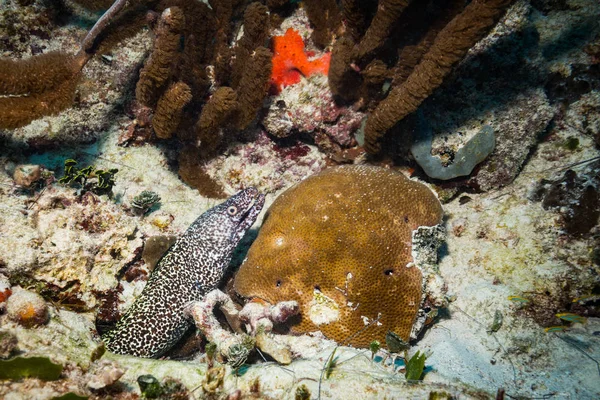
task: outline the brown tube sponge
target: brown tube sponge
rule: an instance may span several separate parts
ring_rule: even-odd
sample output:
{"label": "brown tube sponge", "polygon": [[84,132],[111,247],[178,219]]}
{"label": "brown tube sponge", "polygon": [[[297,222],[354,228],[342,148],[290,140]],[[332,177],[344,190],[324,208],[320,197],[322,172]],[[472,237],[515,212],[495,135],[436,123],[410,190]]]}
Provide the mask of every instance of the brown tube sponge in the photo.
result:
{"label": "brown tube sponge", "polygon": [[238,105],[236,92],[231,87],[220,87],[214,93],[204,106],[195,127],[197,144],[201,148],[203,152],[209,154],[213,152],[222,141],[221,133],[221,129],[231,117]]}
{"label": "brown tube sponge", "polygon": [[224,198],[226,196],[221,185],[209,176],[203,168],[204,160],[198,149],[193,146],[187,146],[179,155],[179,174],[182,180],[190,186],[195,188],[204,196],[211,198]]}
{"label": "brown tube sponge", "polygon": [[366,100],[370,99],[372,101],[380,100],[383,96],[383,90],[382,90],[384,82],[391,76],[386,64],[382,60],[376,59],[368,64],[360,73],[362,77],[363,81],[361,97]]}
{"label": "brown tube sponge", "polygon": [[57,113],[70,106],[73,102],[76,87],[81,76],[80,71],[87,58],[82,52],[80,56],[74,56],[59,52],[52,52],[22,60],[0,59],[0,129],[13,129],[27,124],[33,120],[43,116]]}
{"label": "brown tube sponge", "polygon": [[[410,45],[403,47],[399,55],[397,63],[393,69],[393,85],[399,85],[404,82],[432,45],[437,35],[450,21],[464,9],[464,0],[449,0],[445,11],[430,25],[425,33],[415,45]],[[431,18],[422,16],[418,16],[412,24],[424,24]],[[414,29],[412,26],[406,29]],[[416,16],[410,16],[411,19]]]}
{"label": "brown tube sponge", "polygon": [[449,74],[454,64],[461,60],[470,48],[486,34],[497,22],[502,16],[507,8],[514,0],[473,0],[465,9],[440,31],[428,52],[423,57],[421,61],[402,85],[395,86],[388,95],[369,116],[365,128],[365,149],[370,153],[376,153],[380,150],[379,139],[392,127],[406,116],[416,110],[422,102],[426,98],[442,83],[444,78]]}
{"label": "brown tube sponge", "polygon": [[157,106],[152,121],[153,128],[158,138],[167,139],[171,137],[177,128],[181,119],[184,107],[191,101],[192,97],[191,91],[189,86],[182,82],[177,82],[170,85],[158,101]]}
{"label": "brown tube sponge", "polygon": [[[178,0],[162,0],[157,7],[158,10],[163,10],[169,7],[177,7],[181,9],[185,15],[186,23],[182,28],[186,43],[184,47],[186,52],[193,52],[196,58],[194,62],[202,64],[210,63],[212,59],[214,50],[214,43],[217,27],[217,23],[215,13],[206,3],[200,1]],[[194,36],[194,48],[189,50],[187,41],[190,36]]]}
{"label": "brown tube sponge", "polygon": [[0,59],[0,95],[30,95],[36,93],[40,93],[53,88],[67,80],[72,78],[79,70],[76,62],[75,57],[58,51],[43,54],[26,59]]}
{"label": "brown tube sponge", "polygon": [[28,96],[12,97],[0,97],[0,129],[14,129],[25,125],[33,120],[48,115],[55,114],[69,107],[73,104],[75,93],[81,74],[76,74],[49,90],[39,93],[34,93]]}
{"label": "brown tube sponge", "polygon": [[330,89],[334,95],[349,101],[357,99],[359,88],[361,84],[361,79],[359,74],[351,67],[352,53],[354,42],[349,36],[344,36],[338,40],[333,47],[328,75],[328,81]]}
{"label": "brown tube sponge", "polygon": [[368,24],[368,10],[367,8],[369,4],[363,0],[341,0],[342,12],[345,22],[346,32],[356,43],[363,36]]}
{"label": "brown tube sponge", "polygon": [[338,29],[341,23],[341,18],[340,11],[335,0],[304,0],[303,2],[305,10],[310,21],[314,28],[312,35],[313,42],[318,46],[323,48],[330,44],[335,33]]}
{"label": "brown tube sponge", "polygon": [[213,10],[216,19],[217,29],[214,39],[215,43],[215,51],[214,58],[212,62],[214,66],[216,80],[220,83],[227,81],[231,71],[230,61],[232,56],[232,51],[229,45],[231,29],[230,23],[233,13],[233,7],[232,0],[209,0],[209,4]]}
{"label": "brown tube sponge", "polygon": [[244,33],[242,37],[237,43],[235,51],[235,60],[232,73],[231,82],[231,87],[237,89],[241,79],[247,63],[251,57],[252,52],[258,47],[264,45],[268,37],[269,29],[269,17],[268,8],[260,3],[254,2],[247,7],[244,14]]}
{"label": "brown tube sponge", "polygon": [[272,55],[271,51],[263,47],[258,47],[250,59],[242,77],[237,91],[238,95],[238,112],[236,124],[237,129],[241,130],[247,128],[256,116],[257,112],[261,109],[264,99],[268,93],[269,86],[272,67]]}
{"label": "brown tube sponge", "polygon": [[371,23],[354,54],[356,58],[361,59],[368,55],[383,45],[384,42],[388,37],[394,24],[411,1],[409,0],[380,0],[377,11]]}
{"label": "brown tube sponge", "polygon": [[382,60],[375,59],[366,66],[364,70],[361,71],[364,80],[367,84],[374,85],[381,85],[388,77],[389,73],[386,65]]}
{"label": "brown tube sponge", "polygon": [[184,22],[184,15],[181,9],[177,7],[173,7],[165,10],[162,14],[159,23],[152,53],[146,62],[140,73],[140,77],[136,87],[136,97],[139,102],[145,106],[154,107],[165,85],[171,76],[173,65],[177,59],[180,43],[181,32]]}

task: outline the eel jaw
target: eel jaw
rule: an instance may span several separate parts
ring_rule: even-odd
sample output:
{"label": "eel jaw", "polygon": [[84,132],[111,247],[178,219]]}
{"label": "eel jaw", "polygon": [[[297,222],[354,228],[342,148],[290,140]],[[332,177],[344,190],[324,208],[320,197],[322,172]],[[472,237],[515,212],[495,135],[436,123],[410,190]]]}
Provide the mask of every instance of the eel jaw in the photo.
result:
{"label": "eel jaw", "polygon": [[253,201],[248,207],[243,216],[236,230],[235,234],[237,241],[241,240],[244,235],[249,228],[253,225],[261,211],[264,205],[265,199],[265,195],[260,193],[254,188],[248,188],[253,192],[254,197]]}

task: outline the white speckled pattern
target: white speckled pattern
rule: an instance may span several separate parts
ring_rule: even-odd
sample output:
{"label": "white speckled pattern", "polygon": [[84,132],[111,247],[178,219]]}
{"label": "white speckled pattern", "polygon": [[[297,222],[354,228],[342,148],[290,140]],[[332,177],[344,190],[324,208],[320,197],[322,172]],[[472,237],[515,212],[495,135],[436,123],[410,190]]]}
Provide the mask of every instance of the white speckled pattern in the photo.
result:
{"label": "white speckled pattern", "polygon": [[264,204],[264,196],[253,187],[240,192],[221,204],[202,214],[175,243],[158,263],[141,295],[111,331],[104,335],[103,339],[110,351],[120,354],[127,354],[142,357],[159,357],[172,347],[183,335],[191,323],[182,311],[187,302],[200,300],[209,291],[215,288],[223,276],[226,268],[231,260],[232,252],[243,236],[255,221]]}

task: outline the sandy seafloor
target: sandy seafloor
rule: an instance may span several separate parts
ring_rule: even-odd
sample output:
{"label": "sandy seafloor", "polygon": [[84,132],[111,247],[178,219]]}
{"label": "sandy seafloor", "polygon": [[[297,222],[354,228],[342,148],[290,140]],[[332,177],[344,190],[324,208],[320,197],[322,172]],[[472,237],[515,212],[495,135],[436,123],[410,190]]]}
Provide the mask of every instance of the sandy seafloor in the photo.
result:
{"label": "sandy seafloor", "polygon": [[[329,379],[320,379],[323,367],[336,344],[317,338],[287,338],[301,357],[285,367],[272,363],[254,363],[243,376],[234,376],[229,366],[223,383],[212,396],[221,399],[239,389],[243,398],[296,398],[297,388],[304,384],[314,398],[320,398],[345,399],[372,398],[430,398],[431,393],[448,394],[455,398],[494,398],[499,388],[504,388],[508,398],[600,399],[600,318],[594,317],[556,333],[546,333],[540,323],[544,303],[551,309],[570,295],[569,301],[598,285],[600,269],[591,256],[597,243],[598,225],[581,238],[564,234],[559,211],[546,210],[530,195],[541,179],[558,180],[567,166],[600,155],[592,137],[581,127],[584,116],[597,126],[598,122],[573,107],[572,115],[552,128],[552,134],[534,145],[516,179],[504,187],[481,193],[464,193],[443,204],[448,234],[438,269],[454,299],[409,351],[421,350],[428,354],[423,382],[407,383],[402,373],[392,366],[371,360],[369,351],[343,347],[337,350],[338,362]],[[143,374],[179,379],[197,399],[208,396],[202,387],[207,367],[203,360],[148,360],[108,354],[93,362],[89,357],[100,342],[94,328],[95,311],[100,305],[90,293],[116,287],[116,275],[150,236],[182,233],[196,217],[219,201],[203,197],[180,180],[172,168],[173,150],[161,144],[123,147],[116,143],[130,121],[118,105],[131,89],[127,84],[151,44],[147,32],[142,32],[112,52],[113,63],[120,63],[117,70],[95,58],[86,69],[82,107],[33,122],[17,131],[0,131],[0,266],[8,276],[26,272],[40,282],[61,286],[74,279],[81,280],[81,299],[91,311],[75,313],[58,304],[50,305],[51,321],[44,326],[26,329],[0,314],[0,330],[15,333],[22,354],[44,356],[66,366],[61,380],[46,382],[34,378],[0,382],[0,397],[7,399],[48,399],[71,391],[97,398],[139,393],[136,377]],[[267,195],[266,205],[254,228],[258,230],[264,211],[283,190],[325,166],[325,155],[312,145],[305,161],[297,165],[266,146],[256,151],[251,143],[233,143],[228,151],[209,163],[208,172],[223,184],[229,195],[243,186],[255,185]],[[52,206],[53,198],[74,199],[74,190],[54,183],[42,191],[21,190],[14,182],[13,174],[17,164],[38,164],[60,176],[66,158],[76,158],[83,164],[93,164],[98,168],[118,168],[112,200],[105,196],[88,207],[68,203],[60,208]],[[161,196],[160,206],[142,218],[128,213],[126,207],[140,190],[153,190]],[[42,42],[49,49],[73,44],[83,31],[78,25],[64,25]],[[97,214],[111,222],[93,233],[80,230],[82,218],[92,219]],[[122,310],[143,287],[143,282],[124,283]],[[96,382],[115,369],[125,372],[109,391]],[[582,176],[598,175],[598,167],[585,162],[572,168]],[[543,40],[561,18],[537,21]],[[259,153],[265,162],[258,166],[247,163],[243,151]],[[582,55],[569,52],[553,66],[557,70]],[[556,150],[567,137],[579,140],[576,150]],[[508,299],[509,295],[535,299],[536,309]],[[498,332],[488,332],[497,311],[504,316]],[[598,89],[586,93],[588,101],[598,107]],[[236,167],[240,170],[235,181],[227,178]],[[590,2],[577,1],[593,11],[599,10]]]}

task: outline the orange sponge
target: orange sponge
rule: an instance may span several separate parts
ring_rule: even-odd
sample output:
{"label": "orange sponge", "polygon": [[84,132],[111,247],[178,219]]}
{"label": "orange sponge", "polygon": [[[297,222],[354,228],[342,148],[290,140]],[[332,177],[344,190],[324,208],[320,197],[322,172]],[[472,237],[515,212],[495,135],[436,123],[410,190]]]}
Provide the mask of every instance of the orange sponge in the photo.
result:
{"label": "orange sponge", "polygon": [[306,52],[302,38],[296,30],[289,28],[283,36],[277,36],[273,37],[273,49],[274,55],[272,60],[273,66],[271,78],[271,83],[278,92],[284,87],[300,82],[302,76],[308,77],[316,73],[328,74],[331,55],[328,53],[317,59],[311,60],[307,59],[311,54]]}

